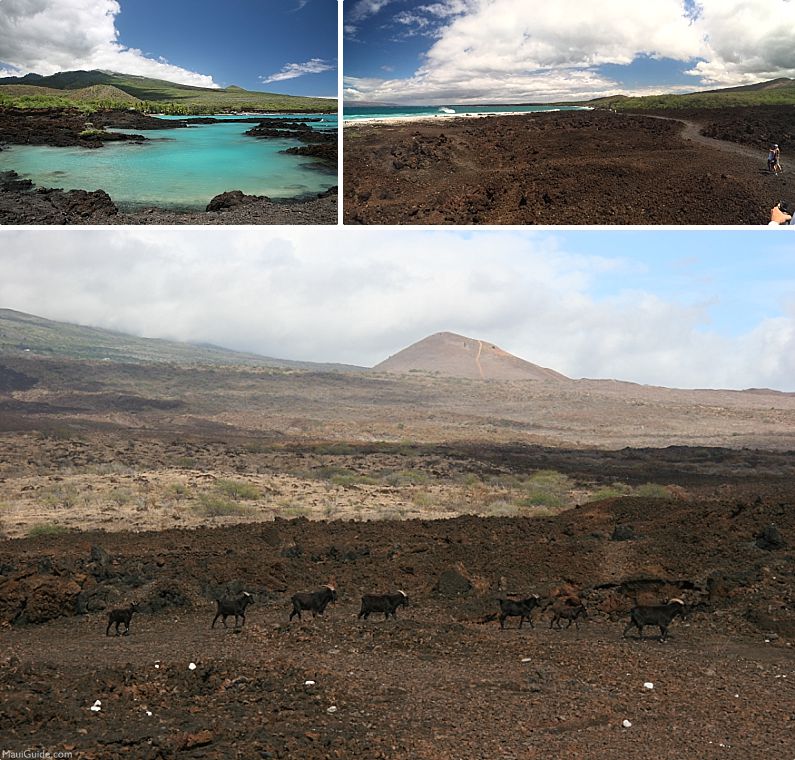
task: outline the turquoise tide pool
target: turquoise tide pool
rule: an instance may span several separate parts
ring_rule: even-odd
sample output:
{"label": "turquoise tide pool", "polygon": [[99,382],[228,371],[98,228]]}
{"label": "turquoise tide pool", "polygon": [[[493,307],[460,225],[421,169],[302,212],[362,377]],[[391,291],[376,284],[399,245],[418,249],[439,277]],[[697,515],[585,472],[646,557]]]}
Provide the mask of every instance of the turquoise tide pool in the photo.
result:
{"label": "turquoise tide pool", "polygon": [[[153,206],[190,210],[203,209],[214,195],[231,190],[277,198],[286,198],[315,194],[337,184],[336,172],[326,171],[310,158],[281,153],[284,149],[303,144],[291,139],[257,139],[243,134],[256,124],[232,122],[191,126],[187,128],[139,131],[149,140],[141,144],[125,143],[108,143],[97,149],[38,146],[9,146],[0,152],[0,171],[13,170],[40,186],[68,189],[105,190],[121,209]],[[319,129],[336,127],[336,116],[322,115],[324,122],[310,124]],[[301,118],[294,115],[283,115],[287,119]],[[262,118],[275,118],[265,113]]]}

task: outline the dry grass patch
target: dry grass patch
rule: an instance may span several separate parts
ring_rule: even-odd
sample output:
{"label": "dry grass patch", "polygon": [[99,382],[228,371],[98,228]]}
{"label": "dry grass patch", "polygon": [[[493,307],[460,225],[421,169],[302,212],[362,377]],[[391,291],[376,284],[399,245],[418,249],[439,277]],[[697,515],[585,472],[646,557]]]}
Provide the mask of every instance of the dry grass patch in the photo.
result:
{"label": "dry grass patch", "polygon": [[192,510],[199,516],[208,518],[238,516],[242,516],[251,514],[252,510],[250,506],[218,496],[209,494],[202,494],[191,506]]}
{"label": "dry grass patch", "polygon": [[56,536],[68,532],[68,529],[62,525],[54,523],[40,523],[33,526],[27,531],[27,536],[31,538],[45,536]]}
{"label": "dry grass patch", "polygon": [[259,499],[263,496],[261,490],[249,482],[245,481],[238,481],[227,479],[217,479],[214,484],[215,490],[220,494],[236,500],[247,500],[254,501]]}

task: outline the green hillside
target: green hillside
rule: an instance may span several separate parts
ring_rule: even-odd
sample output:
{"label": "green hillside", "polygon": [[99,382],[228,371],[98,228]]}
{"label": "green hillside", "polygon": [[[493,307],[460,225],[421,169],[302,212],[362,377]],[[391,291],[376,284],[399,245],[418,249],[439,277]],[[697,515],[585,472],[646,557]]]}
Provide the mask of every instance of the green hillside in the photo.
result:
{"label": "green hillside", "polygon": [[167,340],[142,338],[108,330],[49,320],[9,309],[0,309],[0,356],[36,356],[132,363],[172,363],[182,366],[203,365],[248,366],[325,370],[340,369],[359,369],[345,365],[320,364],[276,359],[222,348],[210,345],[200,345]]}
{"label": "green hillside", "polygon": [[[18,77],[0,78],[0,105],[12,105],[26,107],[61,105],[60,101],[89,110],[92,103],[103,101],[118,102],[119,107],[132,107],[148,112],[160,112],[180,114],[201,114],[231,111],[255,111],[332,112],[337,110],[336,100],[285,95],[276,93],[249,91],[234,85],[224,89],[202,88],[131,75],[100,71],[70,71],[44,77],[34,74]],[[9,91],[8,86],[15,88],[47,88],[29,92]],[[84,96],[92,88],[98,88],[95,100]]]}
{"label": "green hillside", "polygon": [[785,78],[744,86],[677,95],[667,94],[637,97],[623,96],[614,96],[585,101],[580,104],[594,107],[611,108],[618,110],[659,110],[693,108],[720,108],[744,106],[777,105],[795,105],[795,80]]}

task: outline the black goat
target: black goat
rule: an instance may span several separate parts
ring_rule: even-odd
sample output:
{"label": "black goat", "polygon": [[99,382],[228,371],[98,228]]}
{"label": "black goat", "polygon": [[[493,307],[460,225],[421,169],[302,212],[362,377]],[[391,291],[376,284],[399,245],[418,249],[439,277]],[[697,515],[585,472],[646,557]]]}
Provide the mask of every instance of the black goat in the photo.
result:
{"label": "black goat", "polygon": [[391,615],[396,618],[396,611],[399,606],[409,606],[409,600],[405,592],[399,590],[396,594],[373,595],[373,594],[363,596],[361,601],[362,603],[358,618],[367,620],[371,613],[380,612],[385,614],[385,621]]}
{"label": "black goat", "polygon": [[289,616],[290,621],[296,614],[301,620],[301,610],[312,611],[313,617],[323,614],[327,605],[331,602],[336,602],[337,598],[336,588],[327,585],[314,592],[300,592],[293,595],[291,599],[293,605],[293,609]]}
{"label": "black goat", "polygon": [[504,630],[504,623],[506,618],[511,617],[520,617],[519,628],[521,628],[525,619],[530,623],[531,628],[533,628],[532,615],[533,610],[540,605],[540,597],[534,594],[529,597],[521,600],[514,600],[502,598],[497,598],[501,609],[499,617],[500,628]]}
{"label": "black goat", "polygon": [[555,603],[552,607],[553,616],[550,622],[550,628],[555,627],[559,630],[561,629],[561,620],[568,620],[566,628],[569,628],[573,621],[577,630],[579,630],[579,616],[588,617],[586,609],[583,603],[578,599],[572,598],[568,598]]}
{"label": "black goat", "polygon": [[138,605],[136,602],[131,602],[127,608],[118,608],[110,610],[107,614],[108,618],[108,622],[106,630],[106,636],[108,636],[112,625],[115,623],[115,632],[118,637],[119,633],[119,626],[122,622],[125,627],[124,635],[128,635],[132,616],[137,611]]}
{"label": "black goat", "polygon": [[630,620],[623,633],[624,638],[633,627],[638,628],[639,638],[643,636],[643,628],[648,625],[658,626],[661,632],[660,641],[664,641],[667,637],[667,629],[674,618],[678,615],[685,617],[685,603],[680,599],[673,598],[664,605],[648,606],[634,606],[630,612]]}
{"label": "black goat", "polygon": [[236,598],[224,598],[216,600],[217,607],[217,611],[210,628],[214,628],[218,618],[221,617],[224,626],[226,629],[226,618],[230,616],[234,615],[235,619],[235,628],[238,628],[238,617],[242,618],[241,628],[245,623],[245,611],[248,605],[254,602],[253,596],[249,592],[244,592]]}

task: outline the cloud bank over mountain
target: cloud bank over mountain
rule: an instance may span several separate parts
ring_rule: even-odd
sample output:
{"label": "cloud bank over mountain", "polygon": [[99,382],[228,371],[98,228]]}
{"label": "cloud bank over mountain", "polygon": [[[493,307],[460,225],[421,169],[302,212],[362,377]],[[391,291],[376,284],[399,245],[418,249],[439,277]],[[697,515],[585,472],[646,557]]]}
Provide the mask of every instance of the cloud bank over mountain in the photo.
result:
{"label": "cloud bank over mountain", "polygon": [[66,70],[105,70],[166,80],[188,85],[212,88],[218,87],[211,76],[176,66],[161,58],[155,58],[139,50],[120,44],[115,21],[122,8],[117,0],[0,0],[0,76],[18,76],[33,72],[46,75]]}

